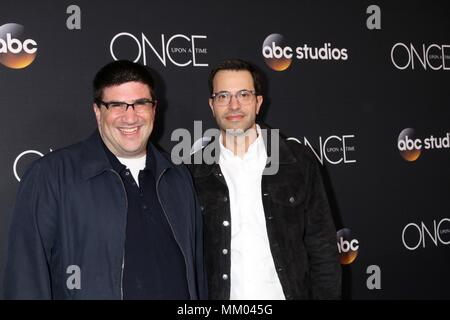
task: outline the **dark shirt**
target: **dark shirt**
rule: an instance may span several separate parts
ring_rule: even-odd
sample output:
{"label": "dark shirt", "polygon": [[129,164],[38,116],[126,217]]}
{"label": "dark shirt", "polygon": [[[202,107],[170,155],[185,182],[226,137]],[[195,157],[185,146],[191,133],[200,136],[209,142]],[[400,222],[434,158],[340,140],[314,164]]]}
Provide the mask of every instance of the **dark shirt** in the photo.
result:
{"label": "dark shirt", "polygon": [[152,153],[151,146],[147,149],[146,167],[139,174],[139,187],[135,181],[130,171],[104,146],[110,162],[113,168],[121,177],[127,194],[128,204],[123,279],[123,299],[189,299],[189,295],[187,283],[185,262],[181,251],[175,239],[169,223],[157,197],[156,186],[157,180],[155,158]]}

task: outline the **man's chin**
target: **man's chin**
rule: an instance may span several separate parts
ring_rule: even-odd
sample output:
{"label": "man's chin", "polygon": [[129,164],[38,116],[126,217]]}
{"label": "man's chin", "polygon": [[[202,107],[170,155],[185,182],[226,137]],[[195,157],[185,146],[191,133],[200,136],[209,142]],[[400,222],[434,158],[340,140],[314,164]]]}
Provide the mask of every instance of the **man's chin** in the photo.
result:
{"label": "man's chin", "polygon": [[128,158],[139,158],[144,156],[145,154],[145,152],[143,151],[126,151],[128,152],[123,152],[123,156],[121,157]]}
{"label": "man's chin", "polygon": [[122,145],[120,149],[121,149],[121,153],[125,156],[123,157],[130,158],[139,157],[145,154],[146,153],[146,149],[141,145],[140,144],[138,145]]}

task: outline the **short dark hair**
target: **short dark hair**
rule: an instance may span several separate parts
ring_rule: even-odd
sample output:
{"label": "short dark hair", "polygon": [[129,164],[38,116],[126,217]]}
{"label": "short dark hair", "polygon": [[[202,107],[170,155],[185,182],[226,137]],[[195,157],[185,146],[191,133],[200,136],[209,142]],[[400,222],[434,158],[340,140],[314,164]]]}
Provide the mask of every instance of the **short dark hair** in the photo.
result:
{"label": "short dark hair", "polygon": [[93,81],[93,93],[94,103],[102,99],[103,91],[106,87],[114,86],[133,81],[142,83],[148,86],[153,100],[157,100],[154,91],[154,81],[152,76],[147,68],[140,64],[125,60],[117,60],[109,63],[102,67],[97,73]]}
{"label": "short dark hair", "polygon": [[239,59],[228,59],[219,63],[216,67],[211,70],[209,77],[209,86],[210,94],[213,95],[213,81],[215,76],[218,72],[223,70],[242,71],[246,71],[250,72],[253,79],[256,94],[261,96],[262,92],[262,78],[261,74],[257,68],[249,62]]}

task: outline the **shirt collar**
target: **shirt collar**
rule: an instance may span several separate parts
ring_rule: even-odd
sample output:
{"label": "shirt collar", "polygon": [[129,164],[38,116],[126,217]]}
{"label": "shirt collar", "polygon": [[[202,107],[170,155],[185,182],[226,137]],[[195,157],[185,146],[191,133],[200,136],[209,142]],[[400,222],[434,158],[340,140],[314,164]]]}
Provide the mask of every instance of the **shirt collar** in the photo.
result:
{"label": "shirt collar", "polygon": [[[109,149],[102,140],[102,145],[104,149],[110,163],[113,169],[119,173],[123,173],[121,172],[126,169],[126,166],[122,164],[119,160]],[[146,164],[144,170],[149,170],[155,175],[156,168],[155,163],[155,158],[153,150],[148,145],[147,149]]]}

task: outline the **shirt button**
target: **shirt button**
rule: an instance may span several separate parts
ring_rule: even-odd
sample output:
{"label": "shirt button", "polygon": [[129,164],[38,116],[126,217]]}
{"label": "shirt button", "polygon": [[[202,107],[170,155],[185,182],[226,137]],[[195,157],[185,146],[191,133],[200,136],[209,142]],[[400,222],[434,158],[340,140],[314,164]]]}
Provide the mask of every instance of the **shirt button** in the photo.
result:
{"label": "shirt button", "polygon": [[227,255],[228,253],[228,249],[223,249],[222,251],[223,255]]}
{"label": "shirt button", "polygon": [[146,207],[148,206],[144,205],[141,207],[145,210],[148,208]]}
{"label": "shirt button", "polygon": [[281,272],[285,270],[281,267],[280,266],[277,270],[279,271],[277,272]]}
{"label": "shirt button", "polygon": [[291,204],[295,202],[295,198],[291,196],[289,199],[289,201]]}
{"label": "shirt button", "polygon": [[223,225],[224,227],[228,227],[230,223],[228,222],[230,221],[225,220],[224,222],[223,220]]}
{"label": "shirt button", "polygon": [[268,220],[272,220],[275,218],[272,216],[268,216],[267,218]]}
{"label": "shirt button", "polygon": [[130,172],[126,171],[125,174],[127,176],[129,176]]}
{"label": "shirt button", "polygon": [[227,202],[228,201],[228,197],[226,196],[224,196],[223,199],[224,202]]}
{"label": "shirt button", "polygon": [[223,274],[222,277],[223,280],[228,280],[228,275],[227,274]]}
{"label": "shirt button", "polygon": [[201,211],[204,211],[204,206],[199,207],[201,208]]}

